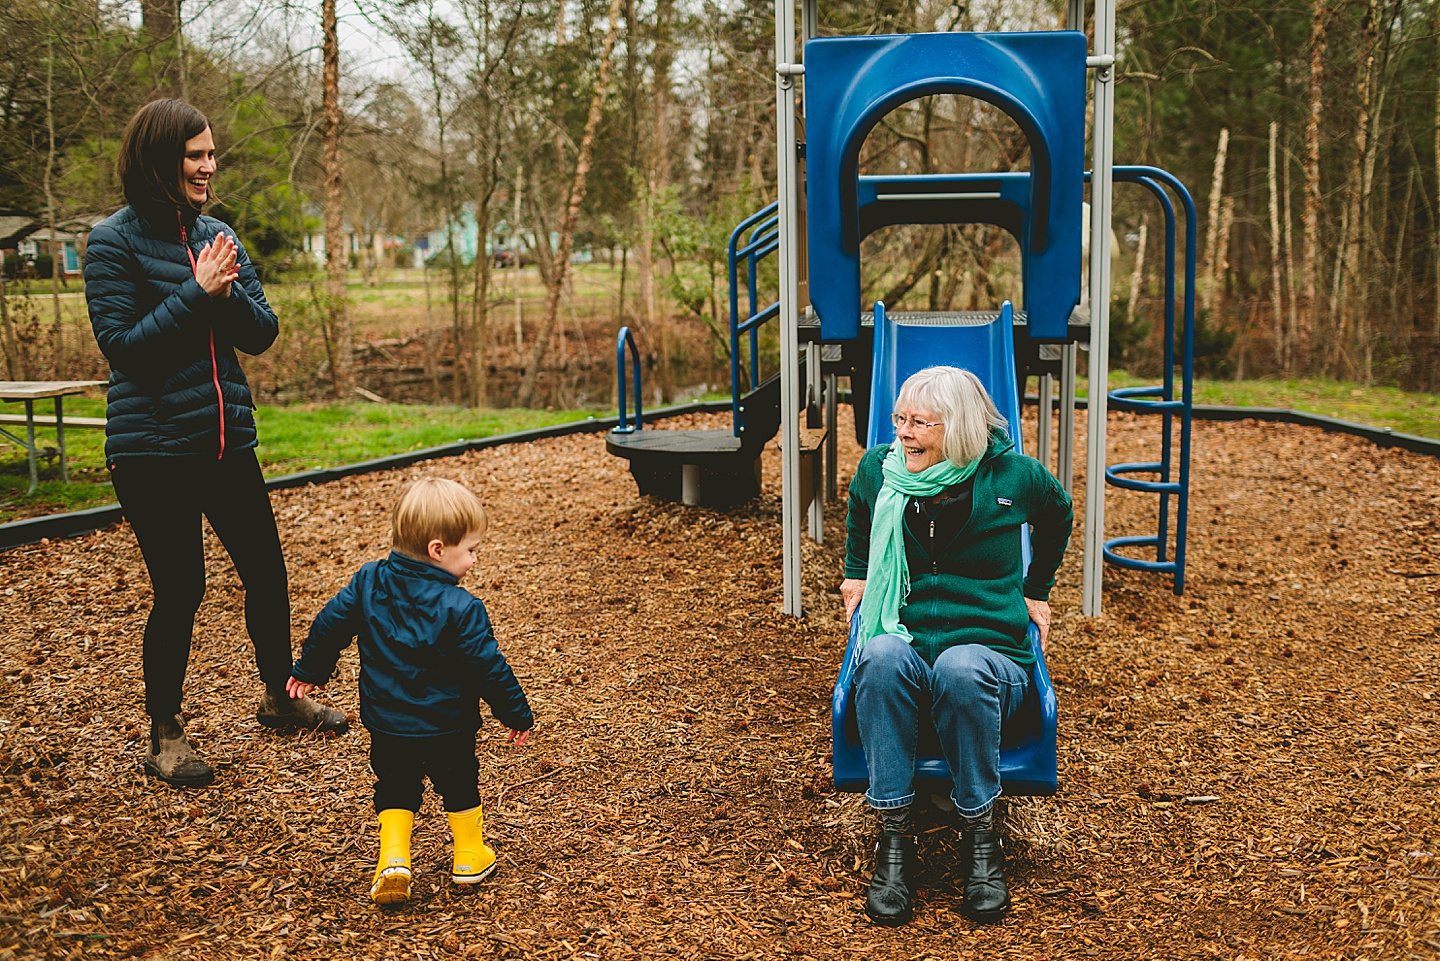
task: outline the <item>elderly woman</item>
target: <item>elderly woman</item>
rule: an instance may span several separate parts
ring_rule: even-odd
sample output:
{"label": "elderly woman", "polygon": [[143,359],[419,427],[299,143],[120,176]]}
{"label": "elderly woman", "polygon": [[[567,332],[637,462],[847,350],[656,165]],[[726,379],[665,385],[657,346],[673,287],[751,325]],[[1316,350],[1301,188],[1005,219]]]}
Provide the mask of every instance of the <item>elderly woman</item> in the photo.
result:
{"label": "elderly woman", "polygon": [[[1028,621],[1036,622],[1043,643],[1051,618],[1047,600],[1072,529],[1070,497],[1043,466],[1015,451],[1001,415],[974,373],[937,365],[914,374],[902,386],[895,404],[896,441],[865,452],[851,485],[843,594],[848,616],[861,615],[860,649],[853,688],[857,724],[869,768],[868,800],[883,826],[865,911],[879,925],[901,925],[912,918],[917,853],[911,822],[918,731],[923,718],[932,722],[953,777],[952,800],[958,813],[965,887],[961,912],[975,922],[998,922],[1009,909],[1000,839],[991,817],[1000,790],[999,759],[1002,726],[1021,711],[1030,693],[1033,654],[1026,640]],[[1032,561],[1027,574],[1022,565],[1021,531],[1032,525]]]}
{"label": "elderly woman", "polygon": [[293,702],[285,690],[291,666],[289,583],[281,543],[256,452],[257,438],[252,396],[236,351],[258,355],[275,341],[279,325],[245,250],[227,224],[202,214],[217,169],[215,141],[208,120],[196,107],[178,100],[157,100],[139,109],[122,134],[117,167],[127,205],[95,227],[89,236],[84,274],[90,320],[98,344],[110,364],[105,451],[114,490],[138,542],[152,584],[154,601],[146,623],[142,648],[146,709],[152,724],[142,766],[148,774],[174,786],[201,787],[211,783],[215,773],[184,736],[181,706],[195,616],[206,588],[202,516],[207,519],[233,561],[245,589],[245,618],[263,688],[257,722],[270,728],[346,731],[346,715],[306,698]]}

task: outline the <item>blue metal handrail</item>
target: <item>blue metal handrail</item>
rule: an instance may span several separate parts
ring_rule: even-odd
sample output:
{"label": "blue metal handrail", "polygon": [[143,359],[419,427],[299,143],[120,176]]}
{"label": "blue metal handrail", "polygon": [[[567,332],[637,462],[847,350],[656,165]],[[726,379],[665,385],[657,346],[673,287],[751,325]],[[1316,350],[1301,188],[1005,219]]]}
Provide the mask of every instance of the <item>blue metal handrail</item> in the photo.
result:
{"label": "blue metal handrail", "polygon": [[[730,300],[730,337],[732,404],[732,429],[737,437],[743,431],[743,412],[741,408],[740,361],[740,334],[749,332],[750,370],[750,388],[754,388],[759,380],[758,327],[779,313],[779,302],[757,311],[757,262],[778,248],[778,202],[770,204],[743,220],[732,232],[728,243],[727,260]],[[747,260],[749,317],[742,323],[739,313],[739,287],[738,264],[741,257]],[[749,232],[749,240],[742,245],[740,239]]]}
{"label": "blue metal handrail", "polygon": [[[1106,394],[1115,409],[1144,413],[1159,413],[1163,417],[1160,461],[1117,464],[1105,468],[1105,480],[1108,485],[1160,495],[1156,536],[1131,536],[1112,538],[1102,545],[1104,559],[1121,567],[1174,574],[1174,594],[1183,594],[1187,527],[1192,407],[1196,254],[1196,213],[1193,199],[1183,184],[1171,174],[1153,166],[1115,166],[1112,171],[1114,181],[1140,184],[1158,199],[1165,216],[1166,234],[1164,365],[1163,383],[1157,386],[1118,388]],[[1175,312],[1176,242],[1175,209],[1164,187],[1169,187],[1182,200],[1186,218],[1184,309],[1181,334],[1181,393],[1177,400],[1174,380],[1176,321]],[[1174,558],[1167,561],[1169,497],[1177,497]],[[1173,418],[1180,417],[1180,450],[1177,480],[1172,480],[1172,458]],[[1154,546],[1157,560],[1152,561],[1124,556],[1117,549],[1132,546]],[[1148,472],[1158,475],[1157,480],[1142,480],[1128,475]]]}
{"label": "blue metal handrail", "polygon": [[[631,329],[627,326],[620,329],[617,339],[617,371],[618,425],[612,429],[612,433],[632,433],[642,429],[642,379],[640,357]],[[627,425],[625,348],[628,344],[632,361],[634,381],[635,422],[633,427]]]}

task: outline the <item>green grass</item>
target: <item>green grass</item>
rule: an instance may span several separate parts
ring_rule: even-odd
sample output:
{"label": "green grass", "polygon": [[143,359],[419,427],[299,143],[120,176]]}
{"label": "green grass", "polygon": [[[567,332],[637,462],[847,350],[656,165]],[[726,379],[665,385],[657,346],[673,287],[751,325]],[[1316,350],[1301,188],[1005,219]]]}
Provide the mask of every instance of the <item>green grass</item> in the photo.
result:
{"label": "green grass", "polygon": [[[257,412],[261,443],[257,451],[267,476],[274,477],[318,468],[341,466],[399,453],[612,414],[607,410],[480,410],[443,406],[354,403],[260,408]],[[68,429],[66,435],[70,483],[58,481],[58,463],[40,465],[41,483],[34,494],[28,494],[28,469],[24,450],[5,442],[0,445],[0,523],[47,514],[96,507],[115,502],[103,455],[104,431],[91,429]],[[104,405],[102,398],[76,397],[65,400],[66,416],[103,417]],[[54,447],[54,429],[37,429],[37,440],[43,445]],[[4,405],[5,412],[22,412],[20,405]]]}
{"label": "green grass", "polygon": [[[1317,379],[1226,381],[1196,379],[1193,384],[1194,402],[1199,405],[1286,408],[1440,440],[1440,395],[1404,391],[1388,387],[1367,387]],[[1145,385],[1159,382],[1136,378],[1123,371],[1113,371],[1109,378],[1110,388]],[[1083,380],[1079,392],[1084,393]]]}
{"label": "green grass", "polygon": [[[258,452],[268,477],[318,468],[340,466],[403,452],[611,414],[610,410],[597,411],[477,410],[445,406],[352,403],[263,407],[257,412],[261,441]],[[1240,382],[1196,380],[1195,401],[1200,404],[1296,409],[1440,440],[1440,395],[1403,392],[1395,389],[1312,380]],[[103,430],[77,429],[67,431],[71,483],[57,481],[58,465],[41,463],[41,484],[34,495],[26,494],[28,475],[24,452],[7,442],[0,445],[0,522],[103,505],[114,501],[103,459]],[[105,403],[97,396],[67,398],[66,415],[102,418]],[[1111,374],[1111,387],[1147,384],[1121,370]],[[54,445],[54,431],[43,429],[36,433],[42,444]],[[0,409],[11,413],[23,410],[19,404],[5,404]],[[39,404],[39,412],[50,413],[50,404]],[[718,399],[726,395],[711,393],[705,399]],[[1086,385],[1081,379],[1078,389],[1083,397]]]}

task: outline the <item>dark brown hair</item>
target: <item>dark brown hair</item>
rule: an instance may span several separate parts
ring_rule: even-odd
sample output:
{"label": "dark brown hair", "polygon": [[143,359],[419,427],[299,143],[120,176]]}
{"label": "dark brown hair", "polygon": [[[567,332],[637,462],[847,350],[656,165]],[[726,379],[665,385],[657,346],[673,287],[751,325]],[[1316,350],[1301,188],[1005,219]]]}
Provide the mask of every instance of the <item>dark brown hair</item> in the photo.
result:
{"label": "dark brown hair", "polygon": [[188,103],[172,99],[160,99],[145,105],[132,118],[123,131],[117,167],[127,202],[134,207],[172,206],[177,207],[191,206],[180,186],[182,166],[186,142],[202,133],[210,126],[204,114]]}

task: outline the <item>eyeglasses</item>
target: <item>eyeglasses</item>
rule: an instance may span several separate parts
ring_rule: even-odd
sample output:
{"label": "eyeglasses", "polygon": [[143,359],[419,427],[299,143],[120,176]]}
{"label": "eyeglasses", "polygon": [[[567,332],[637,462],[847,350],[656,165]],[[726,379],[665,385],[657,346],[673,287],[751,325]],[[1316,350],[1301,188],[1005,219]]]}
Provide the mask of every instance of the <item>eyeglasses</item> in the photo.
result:
{"label": "eyeglasses", "polygon": [[898,429],[908,424],[914,429],[918,430],[942,427],[943,422],[933,422],[925,421],[913,416],[897,413],[893,413],[891,418],[894,426]]}

